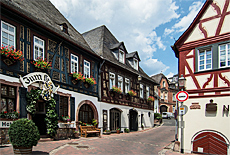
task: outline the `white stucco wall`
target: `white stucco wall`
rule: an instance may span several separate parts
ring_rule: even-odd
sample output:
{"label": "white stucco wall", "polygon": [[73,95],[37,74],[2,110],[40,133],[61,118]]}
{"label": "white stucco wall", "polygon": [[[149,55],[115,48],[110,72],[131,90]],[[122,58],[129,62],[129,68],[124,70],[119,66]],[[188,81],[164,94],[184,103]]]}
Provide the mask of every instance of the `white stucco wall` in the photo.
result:
{"label": "white stucco wall", "polygon": [[[230,111],[227,115],[223,113],[223,105],[230,105],[230,96],[225,96],[227,97],[219,97],[190,99],[184,103],[188,108],[188,112],[184,115],[185,128],[184,129],[184,148],[185,152],[191,152],[192,150],[192,144],[191,142],[194,135],[198,132],[202,130],[213,130],[218,132],[227,137],[226,141],[229,145],[230,137]],[[217,103],[217,111],[216,115],[214,114],[207,113],[205,109],[206,109],[206,103],[210,103],[210,99],[213,99],[213,103]],[[191,109],[189,108],[192,104],[193,103],[199,103],[199,104],[201,108],[199,109]],[[179,129],[179,139],[177,140],[181,141],[181,133]],[[230,148],[228,148],[228,153],[230,153]]]}

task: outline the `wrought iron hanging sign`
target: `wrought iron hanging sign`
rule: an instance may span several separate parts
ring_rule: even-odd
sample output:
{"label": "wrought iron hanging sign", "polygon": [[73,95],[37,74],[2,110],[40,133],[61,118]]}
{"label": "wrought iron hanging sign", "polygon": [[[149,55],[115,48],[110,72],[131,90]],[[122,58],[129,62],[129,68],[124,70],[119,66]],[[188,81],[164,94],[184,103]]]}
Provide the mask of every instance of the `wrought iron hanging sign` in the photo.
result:
{"label": "wrought iron hanging sign", "polygon": [[26,75],[22,77],[20,75],[20,81],[25,88],[26,88],[30,85],[34,83],[38,83],[37,82],[40,84],[40,88],[42,91],[41,95],[43,99],[47,101],[51,99],[54,93],[56,93],[59,87],[59,86],[57,87],[55,86],[51,80],[51,79],[48,74],[41,72],[33,72],[35,73],[31,73]]}

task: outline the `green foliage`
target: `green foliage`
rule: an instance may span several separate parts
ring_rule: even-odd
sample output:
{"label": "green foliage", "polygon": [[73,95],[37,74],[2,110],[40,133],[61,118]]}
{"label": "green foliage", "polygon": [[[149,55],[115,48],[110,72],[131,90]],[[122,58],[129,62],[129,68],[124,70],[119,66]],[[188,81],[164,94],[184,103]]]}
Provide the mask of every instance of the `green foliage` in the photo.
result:
{"label": "green foliage", "polygon": [[52,99],[46,102],[46,110],[47,108],[46,114],[46,118],[45,118],[47,130],[47,134],[48,134],[53,137],[56,135],[58,127],[58,116],[56,112],[55,113],[55,108],[56,102],[52,97]]}
{"label": "green foliage", "polygon": [[[47,134],[48,134],[53,137],[54,137],[58,128],[58,116],[56,112],[55,111],[56,101],[52,98],[51,100],[47,101],[46,102],[46,110],[47,108],[46,114],[46,118],[45,118],[47,130]],[[31,91],[27,93],[27,106],[26,108],[29,113],[33,115],[36,111],[35,105],[40,96],[42,92],[42,90],[38,89],[34,90],[32,89]]]}
{"label": "green foliage", "polygon": [[14,112],[7,113],[9,112],[5,111],[2,111],[0,114],[0,118],[4,118],[13,119],[17,119],[19,116],[19,112],[18,112],[14,110]]}
{"label": "green foliage", "polygon": [[125,133],[129,133],[130,132],[129,129],[125,128],[124,131]]}
{"label": "green foliage", "polygon": [[95,127],[98,123],[97,120],[93,119],[92,120],[92,123]]}
{"label": "green foliage", "polygon": [[33,121],[31,120],[25,119],[27,118],[24,118],[17,120],[13,122],[10,126],[9,131],[9,135],[10,141],[13,146],[22,147],[27,147],[36,146],[40,137],[39,131],[37,127]]}
{"label": "green foliage", "polygon": [[29,93],[28,91],[26,95],[27,99],[27,104],[26,109],[29,113],[33,115],[34,113],[35,115],[36,110],[35,105],[40,96],[40,95],[42,91],[39,89],[34,90],[32,89]]}
{"label": "green foliage", "polygon": [[162,115],[159,113],[154,113],[154,119],[159,119],[157,120],[162,119]]}

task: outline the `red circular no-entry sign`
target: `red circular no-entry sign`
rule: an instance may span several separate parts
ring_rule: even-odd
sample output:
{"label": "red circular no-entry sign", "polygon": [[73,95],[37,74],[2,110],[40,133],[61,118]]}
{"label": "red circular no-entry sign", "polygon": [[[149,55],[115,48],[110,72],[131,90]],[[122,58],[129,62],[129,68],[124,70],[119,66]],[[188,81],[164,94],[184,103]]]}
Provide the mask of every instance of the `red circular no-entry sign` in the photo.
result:
{"label": "red circular no-entry sign", "polygon": [[181,102],[183,102],[187,100],[189,96],[187,92],[185,91],[179,91],[176,95],[176,99]]}

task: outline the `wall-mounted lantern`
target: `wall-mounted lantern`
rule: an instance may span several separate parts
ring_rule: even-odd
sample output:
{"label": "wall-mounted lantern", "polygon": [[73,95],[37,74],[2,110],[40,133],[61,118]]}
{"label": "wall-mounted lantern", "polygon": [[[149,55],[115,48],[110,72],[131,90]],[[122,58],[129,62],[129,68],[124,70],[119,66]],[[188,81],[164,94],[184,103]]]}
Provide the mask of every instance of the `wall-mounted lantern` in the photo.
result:
{"label": "wall-mounted lantern", "polygon": [[181,77],[179,79],[179,89],[185,89],[186,87],[186,81],[185,76],[184,78],[182,74]]}
{"label": "wall-mounted lantern", "polygon": [[138,77],[138,81],[141,81],[142,80],[142,76],[139,75]]}
{"label": "wall-mounted lantern", "polygon": [[213,101],[211,98],[210,103],[207,103],[206,106],[206,111],[211,112],[216,112],[217,110],[217,103],[213,103]]}

